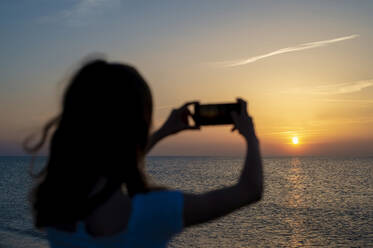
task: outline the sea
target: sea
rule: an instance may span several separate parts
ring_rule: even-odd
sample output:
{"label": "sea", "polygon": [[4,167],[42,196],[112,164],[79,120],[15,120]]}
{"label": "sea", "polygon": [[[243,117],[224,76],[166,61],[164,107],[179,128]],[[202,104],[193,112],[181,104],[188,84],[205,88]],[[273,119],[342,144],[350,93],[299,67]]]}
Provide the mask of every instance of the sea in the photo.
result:
{"label": "sea", "polygon": [[[373,157],[360,158],[356,157],[345,158],[327,157],[269,157],[263,159],[265,185],[263,198],[260,202],[243,208],[231,214],[209,223],[189,228],[177,236],[169,243],[169,247],[177,248],[182,247],[225,247],[229,248],[248,247],[373,247]],[[49,247],[44,233],[34,230],[27,197],[32,181],[28,173],[30,162],[30,157],[0,157],[0,247],[12,248],[29,247]],[[170,188],[199,193],[227,186],[235,183],[243,166],[243,157],[147,157],[147,170],[153,180]],[[46,157],[39,157],[36,163],[39,168],[45,164]]]}

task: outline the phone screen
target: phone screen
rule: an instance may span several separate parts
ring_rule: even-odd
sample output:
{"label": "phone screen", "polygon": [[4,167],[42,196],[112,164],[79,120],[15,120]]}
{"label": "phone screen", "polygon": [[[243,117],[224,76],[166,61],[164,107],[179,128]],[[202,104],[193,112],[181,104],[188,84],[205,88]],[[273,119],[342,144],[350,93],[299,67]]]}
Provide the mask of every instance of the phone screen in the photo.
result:
{"label": "phone screen", "polygon": [[229,103],[227,104],[196,104],[195,109],[195,114],[194,118],[197,125],[215,125],[232,124],[233,122],[232,118],[231,117],[231,111],[235,111],[239,112],[239,109],[240,105],[236,103]]}

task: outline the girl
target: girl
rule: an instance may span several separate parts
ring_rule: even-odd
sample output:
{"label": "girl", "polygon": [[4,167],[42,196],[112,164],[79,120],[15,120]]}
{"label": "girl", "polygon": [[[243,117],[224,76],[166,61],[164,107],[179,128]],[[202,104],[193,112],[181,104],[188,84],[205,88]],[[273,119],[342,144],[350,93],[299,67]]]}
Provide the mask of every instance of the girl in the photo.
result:
{"label": "girl", "polygon": [[199,127],[189,125],[188,118],[191,114],[187,107],[191,102],[173,110],[164,125],[157,131],[151,134],[153,104],[150,89],[139,73],[131,66],[99,60],[94,60],[84,65],[72,79],[64,94],[61,113],[45,125],[40,143],[26,149],[30,152],[36,152],[46,141],[49,131],[54,128],[49,147],[49,155],[46,167],[38,176],[37,182],[31,193],[31,200],[34,217],[35,226],[46,231],[50,246],[58,248],[79,247],[166,247],[169,240],[186,227],[210,221],[261,199],[263,187],[261,158],[252,120],[247,114],[245,100],[237,99],[241,106],[241,113],[232,112],[234,127],[242,136],[246,142],[246,157],[241,175],[237,183],[231,186],[201,194],[193,194],[152,185],[148,181],[144,172],[144,159],[148,151],[161,139],[184,130],[193,129],[198,131]]}

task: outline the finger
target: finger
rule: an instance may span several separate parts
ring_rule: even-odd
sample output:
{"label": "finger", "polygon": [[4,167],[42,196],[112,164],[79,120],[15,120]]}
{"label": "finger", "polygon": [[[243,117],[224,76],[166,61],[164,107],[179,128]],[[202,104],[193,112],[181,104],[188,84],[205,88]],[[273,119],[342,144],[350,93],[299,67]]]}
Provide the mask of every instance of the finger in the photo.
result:
{"label": "finger", "polygon": [[236,97],[236,99],[238,103],[245,102],[247,102],[243,99],[238,97],[237,99]]}
{"label": "finger", "polygon": [[199,126],[188,126],[187,129],[194,130],[199,130],[202,128]]}
{"label": "finger", "polygon": [[194,124],[196,125],[190,125],[189,123],[185,123],[185,124],[183,129],[200,129],[200,125]]}
{"label": "finger", "polygon": [[178,114],[182,115],[183,116],[188,116],[190,112],[188,108],[187,107],[183,105],[183,106],[178,109],[177,110]]}
{"label": "finger", "polygon": [[189,118],[186,112],[184,111],[183,111],[180,116],[180,120],[187,125],[188,125],[189,120],[187,119]]}
{"label": "finger", "polygon": [[247,102],[241,98],[237,98],[237,101],[240,105],[240,110],[241,110],[240,112],[241,116],[246,118],[248,116],[247,109]]}
{"label": "finger", "polygon": [[192,116],[192,114],[190,110],[188,109],[186,109],[186,113],[188,116]]}
{"label": "finger", "polygon": [[187,102],[183,105],[182,105],[181,109],[187,108],[188,106],[199,103],[199,101],[189,101],[191,102]]}
{"label": "finger", "polygon": [[237,126],[239,122],[239,117],[237,113],[235,112],[231,112],[231,116],[233,121],[234,128],[233,126],[232,132],[237,129],[238,129]]}
{"label": "finger", "polygon": [[189,109],[186,108],[185,111],[182,112],[182,113],[184,120],[184,121],[188,121],[189,116],[190,117],[194,120],[194,117],[192,113]]}
{"label": "finger", "polygon": [[182,119],[186,119],[190,114],[190,112],[188,108],[182,108],[178,110],[178,114]]}

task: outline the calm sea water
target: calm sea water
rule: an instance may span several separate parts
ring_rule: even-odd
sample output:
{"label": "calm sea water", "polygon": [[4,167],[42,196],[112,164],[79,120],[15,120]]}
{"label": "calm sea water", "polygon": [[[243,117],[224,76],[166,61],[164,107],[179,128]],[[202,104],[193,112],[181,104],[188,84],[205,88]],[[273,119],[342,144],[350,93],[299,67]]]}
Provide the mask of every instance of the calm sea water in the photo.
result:
{"label": "calm sea water", "polygon": [[[307,158],[264,158],[265,186],[264,198],[260,203],[243,208],[236,212],[213,222],[188,229],[171,241],[170,247],[336,247],[373,247],[373,158],[351,158],[347,159],[319,157]],[[0,247],[18,248],[23,247],[48,247],[43,234],[33,229],[29,208],[26,197],[31,181],[28,175],[29,159],[24,157],[0,157]],[[156,181],[174,188],[181,189],[191,192],[202,192],[232,184],[237,178],[243,163],[242,158],[212,157],[150,157],[148,161],[148,171]],[[41,166],[44,159],[40,158],[38,162]]]}

